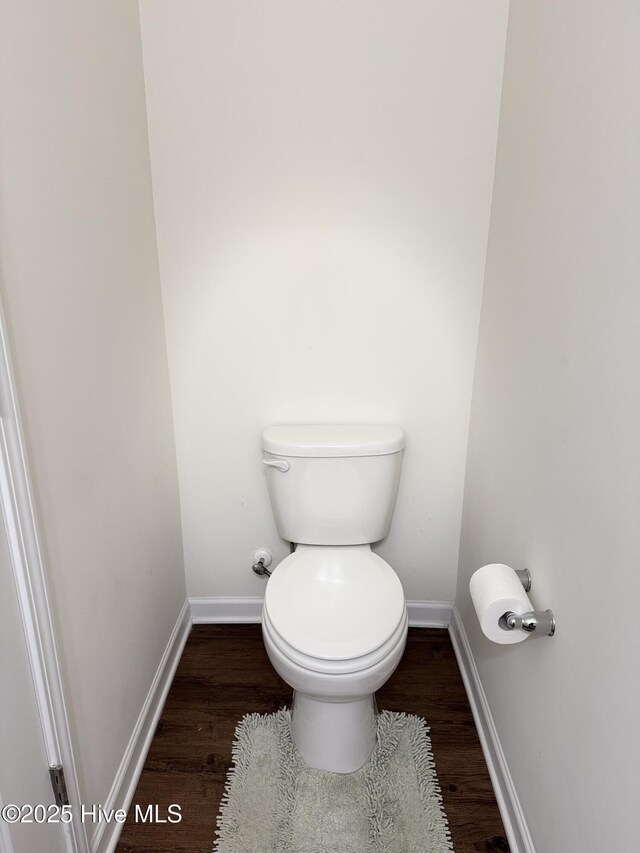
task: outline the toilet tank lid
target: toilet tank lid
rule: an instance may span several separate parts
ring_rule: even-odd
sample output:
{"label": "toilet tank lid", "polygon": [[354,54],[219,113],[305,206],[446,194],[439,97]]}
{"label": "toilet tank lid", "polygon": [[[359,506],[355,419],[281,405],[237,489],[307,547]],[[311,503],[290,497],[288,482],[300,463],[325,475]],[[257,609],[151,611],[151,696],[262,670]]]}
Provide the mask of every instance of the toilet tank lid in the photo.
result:
{"label": "toilet tank lid", "polygon": [[262,448],[267,452],[282,456],[305,457],[343,457],[384,455],[398,452],[404,448],[404,433],[400,427],[393,425],[355,424],[315,424],[270,426],[263,431]]}

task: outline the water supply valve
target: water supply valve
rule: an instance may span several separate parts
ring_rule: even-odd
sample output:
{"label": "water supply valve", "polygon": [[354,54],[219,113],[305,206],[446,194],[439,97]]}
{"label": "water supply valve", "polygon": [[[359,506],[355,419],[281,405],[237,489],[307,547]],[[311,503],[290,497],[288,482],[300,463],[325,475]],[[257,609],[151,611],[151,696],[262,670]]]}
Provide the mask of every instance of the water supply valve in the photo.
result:
{"label": "water supply valve", "polygon": [[272,553],[267,549],[258,549],[252,552],[252,571],[258,575],[269,577],[271,573],[268,568],[272,562]]}

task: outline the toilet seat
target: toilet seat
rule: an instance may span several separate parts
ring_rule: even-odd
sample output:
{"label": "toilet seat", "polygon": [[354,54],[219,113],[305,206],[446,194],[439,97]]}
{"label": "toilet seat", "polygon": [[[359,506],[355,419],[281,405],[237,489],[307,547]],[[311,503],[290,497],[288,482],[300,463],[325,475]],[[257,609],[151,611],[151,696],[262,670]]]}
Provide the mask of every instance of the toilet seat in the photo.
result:
{"label": "toilet seat", "polygon": [[402,586],[393,569],[367,546],[337,547],[300,545],[297,550],[278,565],[267,585],[264,608],[264,629],[285,656],[306,669],[337,674],[361,671],[378,663],[394,648],[406,631],[407,614]]}
{"label": "toilet seat", "polygon": [[405,612],[392,636],[378,648],[369,653],[355,658],[342,660],[327,660],[304,654],[291,647],[278,633],[270,621],[266,606],[263,610],[262,621],[263,633],[280,653],[289,661],[297,666],[314,673],[333,676],[347,676],[362,673],[373,668],[395,652],[399,645],[405,646],[408,623],[408,615],[405,607]]}

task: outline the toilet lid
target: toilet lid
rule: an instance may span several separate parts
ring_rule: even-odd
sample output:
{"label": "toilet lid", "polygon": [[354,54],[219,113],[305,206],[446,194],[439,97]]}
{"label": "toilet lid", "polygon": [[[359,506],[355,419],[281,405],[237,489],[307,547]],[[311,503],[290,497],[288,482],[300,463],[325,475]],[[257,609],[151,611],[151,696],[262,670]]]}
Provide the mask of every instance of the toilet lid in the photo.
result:
{"label": "toilet lid", "polygon": [[276,632],[293,648],[312,657],[331,660],[344,660],[368,654],[386,642],[397,628],[405,613],[405,600],[401,583],[391,566],[368,548],[301,547],[277,566],[268,582],[265,597],[265,608]]}

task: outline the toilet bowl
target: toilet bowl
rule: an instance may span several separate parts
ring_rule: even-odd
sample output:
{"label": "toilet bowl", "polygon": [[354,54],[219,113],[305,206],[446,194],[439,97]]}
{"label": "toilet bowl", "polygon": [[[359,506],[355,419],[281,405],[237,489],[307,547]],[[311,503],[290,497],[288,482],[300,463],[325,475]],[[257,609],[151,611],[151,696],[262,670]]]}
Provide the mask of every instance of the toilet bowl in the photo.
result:
{"label": "toilet bowl", "polygon": [[366,763],[375,744],[375,693],[387,680],[398,664],[406,643],[408,620],[402,587],[393,569],[367,546],[333,548],[324,546],[300,546],[276,568],[268,584],[263,610],[262,629],[266,649],[274,669],[294,690],[292,721],[293,739],[304,760],[313,768],[344,773],[353,772]]}
{"label": "toilet bowl", "polygon": [[297,544],[295,551],[278,565],[267,582],[261,627],[268,656],[277,673],[293,688],[292,738],[303,759],[313,768],[340,773],[354,772],[366,763],[376,742],[375,692],[385,683],[400,661],[406,643],[408,620],[402,584],[391,566],[371,550],[370,544],[386,535],[397,490],[404,437],[400,428],[381,426],[311,426],[269,427],[262,436],[270,497],[280,534]]}

